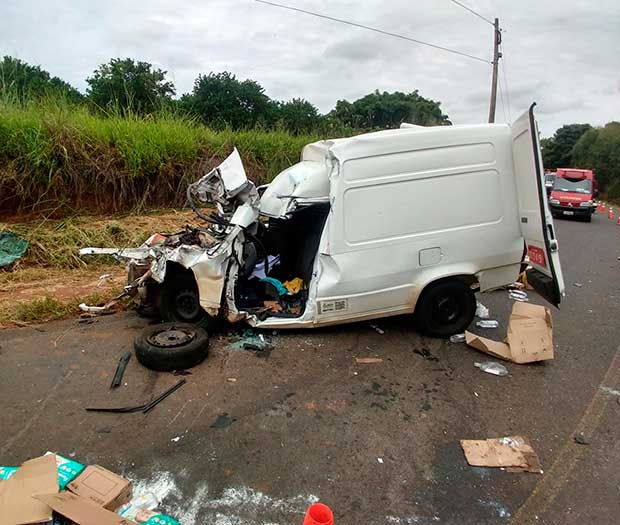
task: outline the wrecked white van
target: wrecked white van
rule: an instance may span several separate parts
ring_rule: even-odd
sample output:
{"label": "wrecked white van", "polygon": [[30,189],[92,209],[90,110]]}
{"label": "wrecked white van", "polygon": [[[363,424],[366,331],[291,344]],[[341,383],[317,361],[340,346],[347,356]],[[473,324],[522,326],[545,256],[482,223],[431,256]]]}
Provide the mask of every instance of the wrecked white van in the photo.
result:
{"label": "wrecked white van", "polygon": [[[207,226],[166,235],[156,234],[138,249],[84,248],[80,254],[108,253],[128,262],[129,282],[127,292],[155,305],[164,321],[210,323],[219,318],[266,328],[306,328],[410,313],[420,332],[441,338],[463,331],[472,321],[476,308],[475,289],[488,290],[515,282],[527,253],[529,260],[528,282],[552,304],[559,305],[564,287],[553,223],[547,206],[537,128],[531,108],[512,125],[495,124],[431,127],[410,126],[310,144],[303,149],[301,161],[279,174],[266,188],[257,188],[247,178],[237,150],[218,167],[188,187],[188,201]],[[215,205],[215,212],[207,216],[199,206],[208,202]]]}

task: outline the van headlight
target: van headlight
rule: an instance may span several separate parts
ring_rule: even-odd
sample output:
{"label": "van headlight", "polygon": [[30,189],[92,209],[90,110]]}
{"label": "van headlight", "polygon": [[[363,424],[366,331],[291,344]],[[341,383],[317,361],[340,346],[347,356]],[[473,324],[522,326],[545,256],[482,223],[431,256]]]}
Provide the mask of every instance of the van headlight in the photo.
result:
{"label": "van headlight", "polygon": [[549,202],[550,204],[555,205],[559,205],[560,203],[561,202],[557,199],[550,199]]}
{"label": "van headlight", "polygon": [[580,203],[579,206],[582,207],[590,207],[592,206],[592,202],[591,200],[589,201],[585,201]]}

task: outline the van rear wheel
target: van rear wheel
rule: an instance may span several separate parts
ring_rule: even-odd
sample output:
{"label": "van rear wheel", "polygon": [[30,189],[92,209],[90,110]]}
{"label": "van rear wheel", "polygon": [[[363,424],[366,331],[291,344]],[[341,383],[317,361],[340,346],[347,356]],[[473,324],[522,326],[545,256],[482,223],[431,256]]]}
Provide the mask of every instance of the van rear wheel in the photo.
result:
{"label": "van rear wheel", "polygon": [[473,321],[476,309],[476,299],[474,293],[468,285],[461,281],[454,280],[440,282],[432,285],[423,291],[422,295],[417,304],[415,314],[417,329],[425,335],[440,338],[446,338],[452,335],[463,332]]}

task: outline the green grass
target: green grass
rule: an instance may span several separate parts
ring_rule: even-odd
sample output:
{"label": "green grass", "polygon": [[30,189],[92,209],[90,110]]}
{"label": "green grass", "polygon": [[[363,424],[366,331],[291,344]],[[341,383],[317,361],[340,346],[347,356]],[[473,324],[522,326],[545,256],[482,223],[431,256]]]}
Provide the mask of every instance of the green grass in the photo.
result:
{"label": "green grass", "polygon": [[322,137],[316,136],[296,136],[280,131],[214,131],[185,116],[165,111],[155,116],[119,115],[96,115],[86,108],[51,100],[21,104],[5,97],[0,99],[0,212],[4,215],[17,212],[59,213],[88,211],[92,213],[179,205],[183,203],[186,185],[216,165],[236,147],[240,151],[250,177],[259,184],[270,181],[281,170],[298,161],[303,146]]}

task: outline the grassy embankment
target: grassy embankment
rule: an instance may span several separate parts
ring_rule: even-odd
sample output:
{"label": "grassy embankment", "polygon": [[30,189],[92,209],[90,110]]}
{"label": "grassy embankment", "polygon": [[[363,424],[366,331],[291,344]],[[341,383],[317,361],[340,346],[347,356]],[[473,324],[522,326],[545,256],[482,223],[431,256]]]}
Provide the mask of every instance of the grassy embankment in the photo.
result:
{"label": "grassy embankment", "polygon": [[[24,258],[9,271],[0,271],[0,325],[62,318],[75,310],[79,302],[101,303],[115,295],[122,285],[117,279],[116,285],[98,289],[89,297],[78,285],[97,280],[97,275],[113,271],[118,276],[123,272],[107,261],[95,258],[82,260],[76,252],[82,246],[135,246],[155,231],[174,230],[189,220],[190,214],[162,213],[153,210],[183,206],[186,185],[220,162],[236,146],[242,155],[249,177],[259,184],[268,181],[281,170],[297,161],[304,145],[320,138],[316,136],[295,136],[282,132],[212,130],[192,120],[169,113],[148,117],[93,114],[83,107],[74,107],[55,102],[22,105],[0,98],[0,230],[12,230],[29,240],[30,246]],[[71,298],[56,292],[58,282],[74,285],[75,293]],[[101,214],[120,214],[125,216],[109,218]]]}

